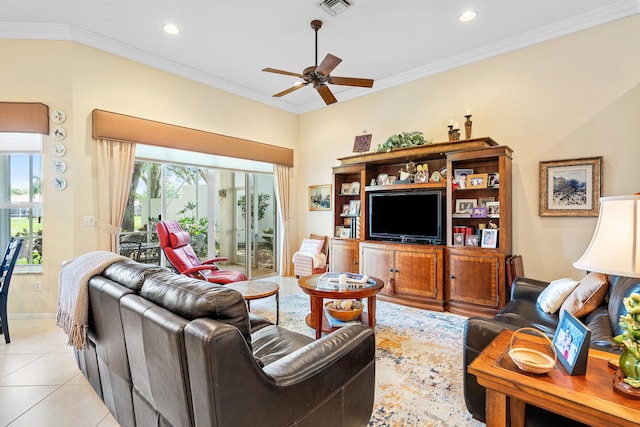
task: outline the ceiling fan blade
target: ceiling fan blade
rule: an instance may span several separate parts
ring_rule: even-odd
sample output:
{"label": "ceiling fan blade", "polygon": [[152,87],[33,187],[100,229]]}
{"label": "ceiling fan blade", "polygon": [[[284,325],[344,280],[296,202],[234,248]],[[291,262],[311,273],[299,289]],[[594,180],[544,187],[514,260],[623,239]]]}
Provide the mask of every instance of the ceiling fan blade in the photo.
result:
{"label": "ceiling fan blade", "polygon": [[309,83],[298,83],[293,86],[274,95],[272,96],[275,97],[280,97],[288,94],[303,87]]}
{"label": "ceiling fan blade", "polygon": [[328,76],[337,66],[337,65],[343,60],[329,53],[325,57],[319,66],[317,67],[316,72],[324,76]]}
{"label": "ceiling fan blade", "polygon": [[329,87],[324,84],[316,88],[318,92],[321,96],[326,104],[329,105],[337,102],[337,100],[329,88]]}
{"label": "ceiling fan blade", "polygon": [[280,74],[293,76],[301,78],[304,78],[304,75],[297,73],[271,68],[265,68],[261,71]]}
{"label": "ceiling fan blade", "polygon": [[363,87],[371,88],[373,86],[374,80],[372,79],[359,78],[341,77],[332,76],[329,80],[329,83],[333,84],[350,86]]}

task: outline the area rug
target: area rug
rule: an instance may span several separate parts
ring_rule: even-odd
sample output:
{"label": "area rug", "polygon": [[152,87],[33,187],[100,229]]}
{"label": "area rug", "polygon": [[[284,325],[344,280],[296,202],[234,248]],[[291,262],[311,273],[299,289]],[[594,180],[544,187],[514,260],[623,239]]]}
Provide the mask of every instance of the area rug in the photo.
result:
{"label": "area rug", "polygon": [[[465,407],[462,386],[462,338],[464,318],[453,314],[416,309],[395,304],[377,301],[376,347],[376,386],[374,407],[369,426],[375,427],[434,426],[485,426],[472,418]],[[314,337],[316,333],[304,323],[304,319],[309,309],[309,297],[302,293],[280,298],[280,324],[284,327]],[[253,301],[252,312],[274,320],[274,301]]]}

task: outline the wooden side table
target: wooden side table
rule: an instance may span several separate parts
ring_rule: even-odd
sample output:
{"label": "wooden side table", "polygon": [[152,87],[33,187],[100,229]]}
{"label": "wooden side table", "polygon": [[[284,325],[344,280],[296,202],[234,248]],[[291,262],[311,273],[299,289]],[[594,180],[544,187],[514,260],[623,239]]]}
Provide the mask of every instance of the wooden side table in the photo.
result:
{"label": "wooden side table", "polygon": [[250,305],[251,300],[264,298],[275,295],[276,305],[276,324],[279,324],[279,286],[276,282],[266,281],[251,280],[249,281],[234,282],[224,285],[227,287],[235,290],[241,293],[247,304],[247,307],[249,311],[251,310]]}
{"label": "wooden side table", "polygon": [[[468,371],[477,377],[478,383],[486,388],[486,426],[491,427],[510,425],[516,427],[524,427],[525,403],[529,403],[544,409],[593,426],[611,427],[616,426],[640,426],[640,405],[637,400],[631,400],[615,392],[613,386],[614,370],[608,366],[608,361],[618,356],[590,348],[586,376],[570,376],[559,364],[547,374],[538,375],[526,373],[518,369],[510,359],[508,352],[513,331],[505,330],[469,365]],[[543,341],[542,337],[531,336],[532,340]],[[510,411],[510,421],[506,418]]]}

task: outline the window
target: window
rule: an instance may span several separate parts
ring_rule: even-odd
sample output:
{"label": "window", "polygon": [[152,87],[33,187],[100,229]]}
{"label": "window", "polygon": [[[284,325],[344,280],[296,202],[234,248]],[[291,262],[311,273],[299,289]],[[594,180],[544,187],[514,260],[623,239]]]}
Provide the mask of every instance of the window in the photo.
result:
{"label": "window", "polygon": [[42,139],[40,134],[18,133],[0,133],[0,247],[5,248],[11,236],[23,237],[24,241],[20,256],[17,263],[21,265],[43,264],[42,239],[42,162],[41,149]]}

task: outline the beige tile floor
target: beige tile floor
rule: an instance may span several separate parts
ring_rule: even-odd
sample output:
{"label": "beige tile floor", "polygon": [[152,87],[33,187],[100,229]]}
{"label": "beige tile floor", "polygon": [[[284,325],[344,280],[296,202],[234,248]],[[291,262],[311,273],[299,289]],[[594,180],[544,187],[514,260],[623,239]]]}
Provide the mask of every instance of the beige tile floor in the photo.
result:
{"label": "beige tile floor", "polygon": [[[87,427],[91,426],[108,427],[119,425],[79,371],[71,347],[66,345],[67,337],[55,324],[54,316],[47,318],[14,318],[10,316],[11,344],[4,344],[4,337],[0,335],[0,426],[51,427]],[[260,279],[279,282],[281,297],[299,292],[296,279],[292,277],[273,277]],[[270,297],[263,300],[257,300],[253,303],[275,308],[275,297]]]}

